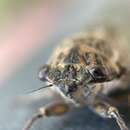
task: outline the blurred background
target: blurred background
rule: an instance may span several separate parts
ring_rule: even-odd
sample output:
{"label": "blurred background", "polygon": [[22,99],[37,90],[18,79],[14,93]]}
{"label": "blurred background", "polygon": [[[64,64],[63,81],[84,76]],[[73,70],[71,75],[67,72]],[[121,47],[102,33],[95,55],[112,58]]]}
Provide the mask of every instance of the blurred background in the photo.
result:
{"label": "blurred background", "polygon": [[[128,0],[61,0],[0,0],[0,130],[22,130],[25,123],[38,108],[46,103],[51,102],[54,100],[50,93],[39,92],[31,95],[29,95],[26,93],[44,84],[38,80],[37,75],[38,70],[42,65],[46,63],[53,50],[60,41],[65,38],[76,32],[87,29],[87,28],[96,24],[105,25],[113,25],[121,29],[123,34],[125,34],[127,39],[129,40],[130,33],[129,29],[130,23],[130,1]],[[40,121],[33,126],[32,130],[58,130],[62,129],[67,130],[105,130],[114,130],[119,129],[115,122],[111,120],[105,119],[105,120],[97,116],[90,111],[86,108],[84,108],[67,116],[48,119]],[[126,118],[124,115],[124,118],[130,127],[129,121],[130,117]],[[128,115],[128,111],[122,114]]]}

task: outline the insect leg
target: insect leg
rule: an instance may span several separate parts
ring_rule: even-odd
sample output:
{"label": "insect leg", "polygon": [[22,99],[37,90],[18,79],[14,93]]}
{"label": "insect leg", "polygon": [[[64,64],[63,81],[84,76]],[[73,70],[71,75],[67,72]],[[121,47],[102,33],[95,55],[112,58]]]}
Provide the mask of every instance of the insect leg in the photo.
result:
{"label": "insect leg", "polygon": [[95,103],[93,107],[95,111],[95,112],[102,116],[102,117],[109,118],[114,118],[119,126],[121,130],[129,130],[125,123],[125,122],[120,115],[117,108],[112,106],[105,102],[101,101],[97,102],[96,101],[96,105]]}
{"label": "insect leg", "polygon": [[36,114],[29,120],[28,121],[25,126],[23,130],[30,130],[30,129],[35,122],[39,119],[46,117],[54,116],[58,116],[63,115],[71,110],[74,106],[75,105],[71,103],[59,102],[55,102],[57,103],[50,104],[46,106],[42,107],[39,109],[37,114]]}
{"label": "insect leg", "polygon": [[28,120],[24,128],[22,129],[25,130],[29,130],[36,120],[37,120],[43,117],[44,115],[43,114],[39,112],[40,113],[35,114],[30,120]]}
{"label": "insect leg", "polygon": [[112,107],[109,107],[108,113],[108,117],[111,118],[115,118],[117,123],[118,123],[119,126],[121,130],[129,130],[124,121],[120,115],[117,109],[116,108],[111,106]]}

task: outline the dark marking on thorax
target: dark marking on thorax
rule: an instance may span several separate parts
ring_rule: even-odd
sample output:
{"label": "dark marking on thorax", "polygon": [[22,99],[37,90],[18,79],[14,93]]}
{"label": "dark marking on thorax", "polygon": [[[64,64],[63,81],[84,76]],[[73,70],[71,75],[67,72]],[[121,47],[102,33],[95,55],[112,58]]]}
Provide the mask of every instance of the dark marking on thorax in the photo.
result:
{"label": "dark marking on thorax", "polygon": [[79,48],[77,46],[71,49],[70,50],[67,56],[65,57],[64,62],[67,63],[72,63],[73,64],[80,63],[80,59]]}

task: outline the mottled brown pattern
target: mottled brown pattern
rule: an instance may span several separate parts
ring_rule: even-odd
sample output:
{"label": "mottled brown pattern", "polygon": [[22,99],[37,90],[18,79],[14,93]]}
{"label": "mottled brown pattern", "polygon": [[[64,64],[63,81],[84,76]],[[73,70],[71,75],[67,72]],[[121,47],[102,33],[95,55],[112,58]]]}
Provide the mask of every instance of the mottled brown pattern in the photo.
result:
{"label": "mottled brown pattern", "polygon": [[[48,85],[52,87],[56,86],[55,90],[59,93],[64,100],[63,102],[57,104],[57,103],[52,104],[51,106],[43,107],[40,110],[42,116],[48,116],[44,111],[50,110],[50,114],[49,116],[60,115],[64,114],[72,109],[67,108],[74,108],[79,107],[86,105],[93,109],[96,113],[102,117],[109,118],[114,118],[119,126],[121,130],[129,130],[119,113],[117,107],[116,109],[117,104],[113,104],[110,94],[115,91],[120,90],[121,92],[128,89],[128,85],[130,81],[130,75],[129,66],[126,57],[121,49],[125,47],[124,46],[125,42],[120,35],[114,35],[109,32],[104,30],[96,30],[94,31],[80,33],[63,41],[54,52],[47,65],[42,68],[45,68],[41,70],[39,76],[42,81],[47,81],[50,85]],[[23,130],[29,130],[28,128],[32,125],[31,123]],[[57,108],[55,112],[53,109],[54,107]],[[70,107],[73,103],[74,107]],[[127,50],[123,52],[128,52]],[[31,121],[33,121],[33,117]],[[121,101],[123,100],[118,100]]]}

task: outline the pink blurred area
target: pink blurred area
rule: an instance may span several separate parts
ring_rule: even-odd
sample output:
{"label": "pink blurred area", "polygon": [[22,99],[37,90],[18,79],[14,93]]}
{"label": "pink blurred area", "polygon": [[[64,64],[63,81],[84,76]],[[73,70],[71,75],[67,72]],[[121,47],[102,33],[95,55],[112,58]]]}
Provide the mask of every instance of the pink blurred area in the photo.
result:
{"label": "pink blurred area", "polygon": [[0,84],[1,85],[21,66],[26,62],[29,57],[37,51],[41,46],[45,45],[47,38],[54,32],[57,27],[59,22],[60,22],[60,17],[62,12],[62,8],[56,8],[56,6],[49,4],[45,4],[43,1],[43,4],[39,4],[36,8],[28,8],[24,9],[22,13],[18,16],[17,17],[11,16],[10,20],[3,31],[0,32],[0,58]]}

